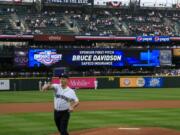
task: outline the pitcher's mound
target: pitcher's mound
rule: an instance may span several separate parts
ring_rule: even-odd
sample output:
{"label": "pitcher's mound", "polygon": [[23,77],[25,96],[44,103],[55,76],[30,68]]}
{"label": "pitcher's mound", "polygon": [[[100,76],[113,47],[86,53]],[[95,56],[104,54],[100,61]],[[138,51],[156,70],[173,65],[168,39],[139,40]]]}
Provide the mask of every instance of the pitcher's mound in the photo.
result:
{"label": "pitcher's mound", "polygon": [[69,135],[180,135],[180,132],[178,131],[168,129],[160,128],[124,128],[120,127],[118,128],[108,128],[94,129],[86,130],[77,132],[73,132]]}

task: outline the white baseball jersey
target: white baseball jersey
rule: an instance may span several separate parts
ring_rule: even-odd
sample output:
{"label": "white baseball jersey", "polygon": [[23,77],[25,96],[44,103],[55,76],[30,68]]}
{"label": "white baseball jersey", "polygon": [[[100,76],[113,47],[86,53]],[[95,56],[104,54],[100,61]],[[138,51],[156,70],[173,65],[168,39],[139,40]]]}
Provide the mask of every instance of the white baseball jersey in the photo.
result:
{"label": "white baseball jersey", "polygon": [[54,109],[58,111],[61,111],[68,110],[70,106],[70,102],[75,102],[79,101],[79,100],[76,95],[74,91],[73,89],[72,91],[72,89],[68,87],[64,89],[62,88],[60,84],[53,84],[52,87],[53,87],[55,91],[54,98]]}

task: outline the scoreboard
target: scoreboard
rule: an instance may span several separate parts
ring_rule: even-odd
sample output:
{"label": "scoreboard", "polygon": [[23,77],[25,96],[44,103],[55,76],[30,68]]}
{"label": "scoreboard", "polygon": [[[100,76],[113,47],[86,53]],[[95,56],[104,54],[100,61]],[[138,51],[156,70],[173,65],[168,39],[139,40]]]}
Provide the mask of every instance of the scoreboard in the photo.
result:
{"label": "scoreboard", "polygon": [[91,5],[92,1],[93,0],[45,0],[45,3],[53,3],[60,4],[64,4],[67,5],[65,4],[76,5]]}

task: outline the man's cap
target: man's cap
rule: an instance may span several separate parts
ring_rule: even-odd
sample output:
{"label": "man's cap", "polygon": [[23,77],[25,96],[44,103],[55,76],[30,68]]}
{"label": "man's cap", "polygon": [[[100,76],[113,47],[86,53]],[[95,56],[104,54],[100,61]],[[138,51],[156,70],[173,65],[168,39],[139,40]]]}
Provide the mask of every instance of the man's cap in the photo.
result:
{"label": "man's cap", "polygon": [[70,77],[66,74],[63,73],[58,77],[63,78],[68,78]]}

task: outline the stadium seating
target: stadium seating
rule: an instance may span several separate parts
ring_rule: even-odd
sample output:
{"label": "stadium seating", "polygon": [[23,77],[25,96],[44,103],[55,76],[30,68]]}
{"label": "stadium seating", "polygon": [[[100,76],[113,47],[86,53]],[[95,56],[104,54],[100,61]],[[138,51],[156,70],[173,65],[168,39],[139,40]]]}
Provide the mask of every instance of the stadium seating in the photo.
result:
{"label": "stadium seating", "polygon": [[180,35],[180,28],[179,13],[170,14],[171,12],[148,11],[144,12],[144,11],[134,14],[133,12],[128,12],[119,10],[115,11],[100,9],[92,14],[79,11],[74,9],[65,11],[59,11],[45,10],[41,12],[37,12],[31,8],[28,9],[23,6],[14,7],[8,6],[4,6],[0,5],[0,26],[1,28],[0,33],[9,35],[12,34],[18,35],[16,34],[51,34],[55,35],[59,34],[70,35],[92,35],[105,36],[126,36],[149,35],[161,35],[176,36]]}

